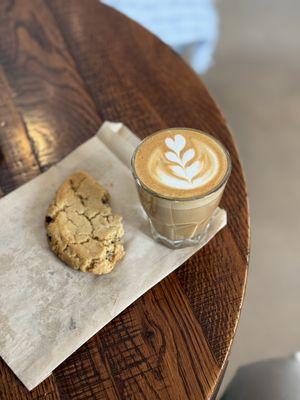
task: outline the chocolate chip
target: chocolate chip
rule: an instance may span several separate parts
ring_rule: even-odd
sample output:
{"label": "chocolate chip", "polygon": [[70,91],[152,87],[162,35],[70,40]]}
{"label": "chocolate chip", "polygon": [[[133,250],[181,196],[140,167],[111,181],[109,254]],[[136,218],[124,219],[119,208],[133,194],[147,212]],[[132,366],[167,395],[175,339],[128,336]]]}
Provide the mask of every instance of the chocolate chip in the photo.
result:
{"label": "chocolate chip", "polygon": [[103,204],[108,204],[109,200],[107,196],[104,196],[101,200]]}
{"label": "chocolate chip", "polygon": [[46,216],[45,220],[47,224],[48,222],[48,224],[51,223],[53,220],[53,218],[49,216]]}
{"label": "chocolate chip", "polygon": [[47,238],[50,243],[52,239],[53,238],[49,235],[47,235]]}

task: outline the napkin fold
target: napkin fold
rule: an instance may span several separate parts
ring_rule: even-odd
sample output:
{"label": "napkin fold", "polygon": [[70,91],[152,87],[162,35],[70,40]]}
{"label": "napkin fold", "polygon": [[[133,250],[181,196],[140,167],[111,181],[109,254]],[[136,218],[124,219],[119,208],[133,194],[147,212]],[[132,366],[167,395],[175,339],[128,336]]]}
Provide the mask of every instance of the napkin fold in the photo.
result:
{"label": "napkin fold", "polygon": [[[95,136],[80,146],[52,168],[0,200],[0,355],[29,390],[38,385],[61,363],[92,336],[144,293],[173,271],[204,245],[221,229],[226,225],[226,212],[220,209],[216,211],[205,237],[197,246],[183,249],[172,250],[152,240],[148,224],[141,207],[130,170],[130,157],[139,140],[127,127],[120,123],[105,122]],[[49,249],[44,226],[44,219],[47,208],[57,189],[68,176],[78,170],[85,170],[102,183],[110,192],[113,212],[123,215],[125,233],[124,244],[126,253],[125,257],[109,275],[98,276],[73,270],[62,263]]]}

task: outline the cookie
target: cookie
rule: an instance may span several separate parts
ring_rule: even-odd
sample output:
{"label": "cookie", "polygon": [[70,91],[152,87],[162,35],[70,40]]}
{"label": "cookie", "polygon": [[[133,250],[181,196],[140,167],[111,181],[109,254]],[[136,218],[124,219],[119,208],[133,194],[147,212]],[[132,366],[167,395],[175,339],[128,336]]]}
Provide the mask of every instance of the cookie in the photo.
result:
{"label": "cookie", "polygon": [[109,204],[109,193],[98,182],[86,173],[82,172],[76,172],[67,179],[58,190],[53,201],[49,206],[45,220],[48,240],[51,249],[59,258],[72,268],[86,272],[91,272],[99,275],[111,272],[117,261],[121,259],[125,254],[123,246],[120,241],[124,233],[121,216],[113,214]]}

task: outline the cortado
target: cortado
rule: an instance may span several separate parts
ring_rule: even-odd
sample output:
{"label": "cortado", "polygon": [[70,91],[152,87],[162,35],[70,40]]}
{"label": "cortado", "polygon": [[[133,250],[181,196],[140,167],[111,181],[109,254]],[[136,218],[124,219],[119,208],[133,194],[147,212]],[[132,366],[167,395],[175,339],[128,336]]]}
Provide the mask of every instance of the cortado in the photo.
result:
{"label": "cortado", "polygon": [[205,233],[212,215],[220,201],[231,170],[231,163],[229,154],[222,144],[211,135],[197,130],[185,128],[173,128],[160,131],[148,137],[140,143],[134,153],[132,160],[132,169],[142,205],[149,218],[153,235],[155,239],[159,240],[172,247],[181,247],[197,244]]}

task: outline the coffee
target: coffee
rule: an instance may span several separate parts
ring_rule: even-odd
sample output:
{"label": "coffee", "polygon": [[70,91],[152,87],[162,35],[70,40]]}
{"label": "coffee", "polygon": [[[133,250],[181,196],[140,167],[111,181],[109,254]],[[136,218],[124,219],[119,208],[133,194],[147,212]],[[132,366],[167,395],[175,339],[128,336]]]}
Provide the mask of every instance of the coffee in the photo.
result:
{"label": "coffee", "polygon": [[208,224],[210,217],[218,205],[229,176],[231,164],[229,154],[218,140],[207,134],[196,130],[184,128],[174,128],[160,131],[146,138],[137,148],[132,160],[133,173],[135,177],[141,202],[149,218],[154,237],[163,241],[172,246],[192,244],[198,241]]}

